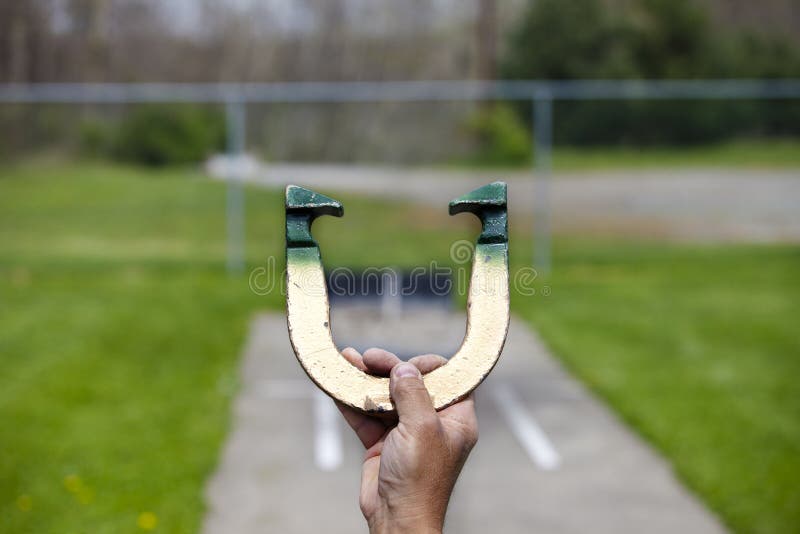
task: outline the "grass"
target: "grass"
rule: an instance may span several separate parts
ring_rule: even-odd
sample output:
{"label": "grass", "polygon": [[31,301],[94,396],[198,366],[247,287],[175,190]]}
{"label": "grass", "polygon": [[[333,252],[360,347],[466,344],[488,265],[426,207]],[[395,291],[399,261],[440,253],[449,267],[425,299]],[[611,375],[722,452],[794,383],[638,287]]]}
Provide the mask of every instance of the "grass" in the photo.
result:
{"label": "grass", "polygon": [[[99,164],[26,165],[0,169],[0,532],[136,532],[156,525],[156,532],[195,532],[202,514],[202,485],[214,466],[228,423],[229,402],[237,387],[236,364],[249,319],[257,309],[283,307],[279,292],[257,297],[249,289],[247,277],[224,275],[224,187],[185,170],[150,172]],[[553,288],[551,296],[513,297],[514,310],[534,324],[569,367],[669,458],[682,478],[739,532],[787,532],[800,523],[800,397],[796,379],[800,374],[800,343],[795,320],[800,314],[800,248],[773,246],[696,247],[563,239],[557,242],[554,277],[536,282]],[[450,242],[474,236],[475,227],[466,216],[450,218],[442,211],[343,197],[348,214],[343,220],[324,218],[314,227],[329,265],[368,265],[373,257],[387,265],[448,264]],[[263,263],[267,255],[282,256],[282,205],[278,192],[248,190],[247,255],[249,268]],[[524,254],[512,245],[512,257],[521,267]],[[513,244],[528,238],[515,234]]]}
{"label": "grass", "polygon": [[235,362],[252,309],[262,304],[247,289],[246,281],[225,277],[218,258],[222,248],[220,188],[179,172],[147,176],[135,171],[96,167],[6,169],[0,179],[0,352],[2,359],[0,398],[0,532],[135,532],[155,524],[160,532],[196,531],[202,510],[201,485],[215,461],[228,418],[228,401],[236,386]]}
{"label": "grass", "polygon": [[[250,317],[259,308],[283,309],[279,291],[257,297],[249,288],[247,276],[225,276],[225,187],[186,170],[155,172],[101,165],[48,164],[7,168],[0,171],[0,481],[0,533],[83,532],[106,533],[131,532],[156,524],[159,532],[196,532],[202,513],[202,487],[217,459],[219,445],[227,430],[229,402],[237,384],[236,366]],[[400,262],[411,250],[447,239],[440,229],[429,231],[418,241],[394,246],[391,240],[402,232],[408,212],[383,204],[347,199],[355,214],[332,224],[319,223],[324,240],[335,239],[342,228],[352,236],[343,247],[330,247],[330,259],[350,264],[365,263],[365,245],[390,262]],[[251,189],[248,193],[248,266],[263,265],[268,254],[282,259],[283,233],[282,194]],[[381,235],[371,231],[376,220],[387,226]],[[446,259],[446,245],[438,254]]]}
{"label": "grass", "polygon": [[[553,170],[557,172],[570,172],[649,169],[727,168],[762,169],[800,169],[800,140],[790,139],[773,139],[771,140],[739,140],[715,144],[684,147],[657,146],[649,147],[621,146],[587,147],[555,146],[553,150],[552,161]],[[466,160],[455,161],[450,167],[459,168],[469,167],[492,168],[491,164],[484,165]]]}
{"label": "grass", "polygon": [[800,337],[796,323],[800,312],[800,247],[761,246],[694,247],[673,245],[589,243],[571,242],[558,247],[551,297],[516,301],[518,312],[535,324],[552,349],[576,375],[608,401],[634,427],[666,455],[680,475],[735,531],[751,533],[792,532],[800,523],[800,403]]}

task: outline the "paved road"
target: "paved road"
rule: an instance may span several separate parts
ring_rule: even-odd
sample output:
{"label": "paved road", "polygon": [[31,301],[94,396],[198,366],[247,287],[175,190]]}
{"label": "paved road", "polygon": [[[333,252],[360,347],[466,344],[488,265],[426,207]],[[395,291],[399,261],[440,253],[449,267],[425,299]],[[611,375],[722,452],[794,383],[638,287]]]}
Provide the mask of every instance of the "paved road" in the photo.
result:
{"label": "paved road", "polygon": [[[572,173],[558,173],[551,184],[553,230],[558,233],[603,234],[695,240],[775,242],[800,242],[800,170],[740,170],[686,169]],[[358,166],[263,164],[252,162],[241,173],[248,182],[274,187],[292,183],[331,192],[346,191],[430,203],[443,207],[450,200],[470,189],[494,180],[503,180],[509,182],[509,199],[514,213],[532,213],[535,190],[531,173],[516,171],[456,171]],[[227,176],[225,160],[214,160],[208,166],[210,174],[220,177]]]}
{"label": "paved road", "polygon": [[[481,438],[463,472],[452,501],[446,531],[456,533],[641,533],[723,533],[720,524],[676,481],[668,465],[618,421],[616,417],[555,362],[532,331],[515,318],[501,361],[476,394]],[[316,390],[302,372],[291,351],[283,315],[264,314],[254,319],[242,362],[242,389],[234,405],[233,425],[217,470],[207,485],[208,512],[202,533],[206,534],[307,533],[311,532],[346,533],[366,532],[357,504],[360,461],[363,449],[339,417],[331,401]],[[432,349],[448,355],[456,350],[464,330],[464,315],[440,310],[416,311],[392,317],[381,317],[375,310],[346,308],[333,311],[332,322],[338,346],[352,345],[363,350],[377,341],[403,355]]]}

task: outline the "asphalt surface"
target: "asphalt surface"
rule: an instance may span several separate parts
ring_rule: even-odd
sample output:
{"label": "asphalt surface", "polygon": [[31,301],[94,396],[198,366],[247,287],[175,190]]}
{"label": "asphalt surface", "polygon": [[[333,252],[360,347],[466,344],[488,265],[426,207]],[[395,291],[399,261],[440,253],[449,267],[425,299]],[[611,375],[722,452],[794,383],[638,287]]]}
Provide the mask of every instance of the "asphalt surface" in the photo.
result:
{"label": "asphalt surface", "polygon": [[[452,499],[445,531],[455,533],[679,533],[683,534],[724,532],[718,521],[676,480],[669,466],[576,381],[550,356],[535,334],[520,321],[513,318],[506,347],[498,365],[476,394],[481,438],[463,472]],[[358,508],[359,473],[363,449],[329,400],[305,377],[289,346],[284,316],[266,313],[255,318],[242,356],[242,389],[234,405],[232,428],[221,455],[219,466],[206,487],[208,510],[202,533],[206,534],[304,533],[314,532],[345,533],[367,532]],[[457,349],[464,331],[465,315],[436,309],[420,309],[382,315],[374,308],[342,308],[333,311],[332,324],[338,346],[352,345],[361,350],[377,344],[403,355],[434,351],[449,355]]]}
{"label": "asphalt surface", "polygon": [[546,192],[537,188],[532,173],[517,171],[474,171],[331,165],[264,164],[251,160],[245,165],[231,166],[225,158],[212,160],[208,165],[208,173],[219,178],[235,175],[248,182],[269,187],[276,187],[291,183],[334,193],[344,191],[431,204],[444,208],[448,201],[471,189],[495,180],[503,180],[509,184],[509,208],[516,214],[533,213],[535,198],[550,197],[553,232],[560,233],[660,238],[697,241],[760,242],[800,242],[800,170],[689,169],[669,170],[609,171],[555,174]]}

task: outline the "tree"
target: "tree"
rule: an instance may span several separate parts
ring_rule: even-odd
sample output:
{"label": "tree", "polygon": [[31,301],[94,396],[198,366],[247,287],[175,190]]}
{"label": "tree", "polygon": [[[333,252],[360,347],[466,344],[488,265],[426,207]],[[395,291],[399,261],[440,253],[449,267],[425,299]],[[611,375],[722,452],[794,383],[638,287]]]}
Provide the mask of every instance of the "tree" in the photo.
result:
{"label": "tree", "polygon": [[[746,50],[764,50],[764,37],[747,36],[749,44],[743,48],[744,36],[723,31],[713,25],[705,10],[691,0],[632,0],[614,10],[609,0],[538,0],[529,6],[511,37],[503,66],[504,76],[514,79],[669,79],[778,76],[797,75],[798,49],[782,39],[780,64],[770,58],[770,54],[747,54]],[[800,132],[800,121],[794,121],[793,127],[766,112],[770,104],[733,102],[610,101],[606,102],[559,102],[556,106],[556,142],[572,144],[614,144],[634,141],[638,143],[695,143],[723,139],[735,134]],[[797,104],[783,107],[793,117],[797,118]],[[529,121],[530,111],[520,106],[521,119]]]}

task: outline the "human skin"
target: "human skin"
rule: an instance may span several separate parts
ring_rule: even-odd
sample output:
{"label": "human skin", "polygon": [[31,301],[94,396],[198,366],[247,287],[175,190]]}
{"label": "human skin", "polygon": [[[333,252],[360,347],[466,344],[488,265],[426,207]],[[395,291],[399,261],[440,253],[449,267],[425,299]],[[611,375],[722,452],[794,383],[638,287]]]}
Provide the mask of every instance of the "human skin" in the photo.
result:
{"label": "human skin", "polygon": [[362,355],[352,348],[346,348],[341,353],[351,364],[368,373],[390,378],[390,394],[398,415],[397,421],[371,417],[339,403],[339,409],[366,449],[363,463],[360,494],[360,507],[372,533],[441,533],[450,496],[460,472],[478,437],[478,428],[472,396],[438,412],[434,408],[421,376],[446,363],[446,358],[432,354],[420,355],[403,362],[395,355],[382,349],[369,349]]}

